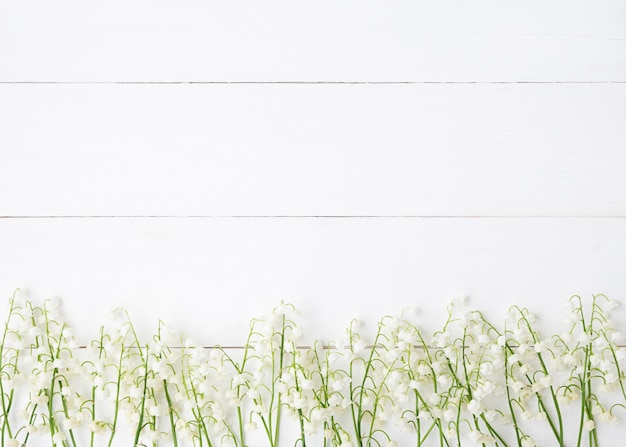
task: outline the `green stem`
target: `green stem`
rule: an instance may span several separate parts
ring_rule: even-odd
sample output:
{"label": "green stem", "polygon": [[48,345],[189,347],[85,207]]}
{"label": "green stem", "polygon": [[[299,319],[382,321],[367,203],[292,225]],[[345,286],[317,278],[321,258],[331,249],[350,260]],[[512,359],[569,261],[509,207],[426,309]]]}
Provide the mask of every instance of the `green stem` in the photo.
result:
{"label": "green stem", "polygon": [[120,389],[122,374],[122,367],[124,355],[124,343],[122,343],[119,360],[117,370],[116,395],[113,420],[111,427],[111,434],[107,446],[111,447],[116,431],[119,412],[119,403]]}
{"label": "green stem", "polygon": [[585,388],[583,384],[583,380],[579,375],[579,379],[581,386],[581,394],[582,392],[581,401],[581,407],[579,427],[577,438],[577,447],[580,447],[582,440],[582,436],[584,423],[585,411],[585,403],[586,397]]}
{"label": "green stem", "polygon": [[139,442],[140,434],[143,428],[143,423],[145,408],[145,404],[147,396],[147,388],[148,366],[148,345],[146,345],[146,353],[144,362],[144,366],[143,387],[141,404],[139,414],[139,420],[137,424],[133,446],[136,446]]}
{"label": "green stem", "polygon": [[176,427],[174,419],[174,411],[171,400],[169,392],[167,383],[165,379],[163,379],[163,383],[166,400],[168,407],[168,413],[171,429],[172,429],[171,434],[174,447],[178,447],[178,442],[177,438]]}
{"label": "green stem", "polygon": [[[2,414],[3,418],[2,429],[2,442],[4,442],[4,436],[5,430],[8,434],[9,438],[13,438],[9,418],[9,414],[13,396],[13,390],[12,390],[7,402],[7,396],[4,389],[4,384],[1,376],[5,366],[3,363],[4,355],[4,348],[7,335],[9,331],[9,325],[11,318],[14,314],[15,306],[15,296],[17,291],[15,291],[10,301],[9,315],[5,323],[3,333],[2,340],[0,344],[0,391],[2,403]],[[17,353],[16,355],[16,362],[17,360]],[[14,366],[14,373],[16,368]]]}
{"label": "green stem", "polygon": [[515,432],[518,447],[521,447],[521,443],[520,430],[512,403],[512,398],[511,398],[509,382],[508,369],[508,351],[506,348],[508,345],[505,339],[504,360],[504,364],[505,384],[507,397],[507,401],[513,424]]}

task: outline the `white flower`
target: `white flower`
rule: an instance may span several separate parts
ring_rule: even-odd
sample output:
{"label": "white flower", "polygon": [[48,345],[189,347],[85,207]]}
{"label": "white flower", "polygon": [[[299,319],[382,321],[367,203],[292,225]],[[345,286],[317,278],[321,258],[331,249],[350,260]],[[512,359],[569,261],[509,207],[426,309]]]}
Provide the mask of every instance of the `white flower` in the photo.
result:
{"label": "white flower", "polygon": [[597,354],[598,353],[595,353],[591,355],[589,360],[592,366],[597,366],[601,364],[602,360],[602,356]]}
{"label": "white flower", "polygon": [[544,388],[541,382],[536,382],[532,384],[531,388],[533,393],[537,393],[540,391]]}
{"label": "white flower", "polygon": [[146,440],[148,444],[156,443],[160,436],[159,432],[148,429],[149,430],[142,431],[141,437]]}
{"label": "white flower", "polygon": [[358,357],[358,356],[364,352],[367,347],[367,343],[366,342],[362,340],[358,340],[353,346],[353,354]]}
{"label": "white flower", "polygon": [[251,407],[252,412],[262,415],[266,415],[267,414],[267,410],[265,406],[261,404],[256,404]]}
{"label": "white flower", "polygon": [[585,345],[591,343],[592,340],[591,335],[590,336],[587,332],[583,332],[578,338],[578,342]]}
{"label": "white flower", "polygon": [[539,381],[544,388],[547,388],[551,386],[553,382],[552,376],[548,375],[544,376],[539,380]]}
{"label": "white flower", "polygon": [[524,354],[529,348],[528,344],[525,343],[521,343],[518,348],[518,352],[521,354]]}
{"label": "white flower", "polygon": [[595,429],[595,424],[593,420],[588,420],[584,422],[583,426],[586,431],[591,431]]}
{"label": "white flower", "polygon": [[484,433],[482,433],[478,431],[470,431],[468,437],[477,444],[487,444],[491,442],[492,438],[488,435]]}
{"label": "white flower", "polygon": [[430,404],[433,405],[437,405],[439,402],[440,398],[438,394],[433,392],[432,394],[428,395],[427,399]]}
{"label": "white flower", "polygon": [[481,406],[480,402],[475,399],[472,399],[469,403],[467,407],[470,412],[475,415],[479,413],[481,408]]}
{"label": "white flower", "polygon": [[28,335],[32,337],[36,337],[41,335],[42,333],[41,329],[39,327],[33,326],[35,327],[31,327],[28,331]]}
{"label": "white flower", "polygon": [[155,416],[156,417],[161,416],[167,414],[167,409],[165,406],[161,405],[149,405],[151,406],[147,406],[147,411],[151,416]]}
{"label": "white flower", "polygon": [[510,414],[506,413],[499,415],[499,423],[503,425],[508,425],[513,423],[512,418]]}
{"label": "white flower", "polygon": [[490,410],[488,410],[484,412],[485,419],[489,422],[493,422],[493,421],[498,414],[496,411]]}
{"label": "white flower", "polygon": [[258,428],[258,426],[256,422],[254,421],[249,421],[249,422],[245,424],[244,429],[247,431],[256,431]]}
{"label": "white flower", "polygon": [[431,414],[429,415],[433,416],[431,417],[437,419],[442,417],[443,415],[443,411],[438,407],[432,407],[431,410]]}
{"label": "white flower", "polygon": [[299,397],[294,397],[292,406],[296,409],[303,409],[305,406],[307,401],[305,398]]}
{"label": "white flower", "polygon": [[616,417],[609,412],[603,412],[598,415],[598,419],[603,423],[610,425],[615,425],[618,421]]}
{"label": "white flower", "polygon": [[468,296],[460,296],[462,297],[457,297],[452,299],[449,304],[450,307],[463,307],[467,305],[469,298]]}
{"label": "white flower", "polygon": [[330,384],[330,389],[331,387],[332,391],[337,392],[343,390],[345,387],[344,381],[342,380],[333,380]]}
{"label": "white flower", "polygon": [[66,437],[64,433],[62,432],[58,432],[54,434],[52,439],[54,444],[62,444],[66,439]]}
{"label": "white flower", "polygon": [[570,367],[575,365],[577,361],[576,357],[572,354],[571,353],[567,353],[562,356],[562,360],[565,365],[570,366]]}
{"label": "white flower", "polygon": [[452,440],[456,440],[457,438],[457,433],[453,427],[448,427],[445,432],[445,436],[449,439]]}
{"label": "white flower", "polygon": [[[480,333],[477,338],[477,341],[479,345],[483,345],[487,344],[490,340],[489,336],[487,334],[481,333]],[[481,329],[479,328],[481,327],[477,326],[478,329]]]}
{"label": "white flower", "polygon": [[254,389],[250,389],[246,394],[246,396],[252,400],[258,399],[260,396],[260,392],[256,388]]}
{"label": "white flower", "polygon": [[294,327],[292,331],[292,335],[294,340],[297,340],[301,338],[303,334],[303,330],[299,327],[298,326]]}
{"label": "white flower", "polygon": [[563,390],[563,393],[558,395],[557,397],[559,401],[559,402],[564,403],[567,405],[578,399],[579,396],[578,393],[570,388]]}
{"label": "white flower", "polygon": [[134,385],[128,390],[128,394],[131,398],[136,399],[137,399],[142,396],[142,389],[138,386]]}
{"label": "white flower", "polygon": [[427,364],[423,363],[420,363],[417,368],[416,370],[418,374],[422,375],[426,375],[430,373],[431,371]]}
{"label": "white flower", "polygon": [[532,388],[530,387],[526,387],[522,389],[519,394],[519,399],[522,401],[524,401],[528,399],[532,396]]}
{"label": "white flower", "polygon": [[48,402],[48,398],[47,396],[42,394],[43,395],[38,395],[33,401],[36,405],[41,406],[46,406]]}
{"label": "white flower", "polygon": [[235,387],[246,383],[246,378],[244,374],[238,374],[234,376],[232,380],[232,386]]}
{"label": "white flower", "polygon": [[106,430],[106,426],[100,421],[91,421],[89,424],[89,430],[93,433],[101,433],[105,431]]}
{"label": "white flower", "polygon": [[492,374],[493,370],[493,364],[490,362],[485,362],[481,364],[480,368],[481,374],[485,375],[489,375]]}
{"label": "white flower", "polygon": [[520,394],[519,393],[525,386],[523,382],[519,381],[515,381],[511,386],[512,391],[516,394]]}
{"label": "white flower", "polygon": [[81,421],[74,417],[71,417],[64,420],[64,426],[67,430],[71,430],[76,428],[80,426],[81,422]]}
{"label": "white flower", "polygon": [[447,346],[450,335],[445,332],[441,332],[436,334],[432,337],[432,342],[435,346],[439,348],[443,348]]}
{"label": "white flower", "polygon": [[439,375],[441,376],[437,377],[437,383],[443,387],[443,388],[447,388],[450,385],[451,381],[450,377],[446,375]]}
{"label": "white flower", "polygon": [[494,382],[490,381],[486,381],[481,387],[480,390],[481,394],[486,395],[487,395],[494,391],[495,387],[495,386]]}
{"label": "white flower", "polygon": [[605,306],[608,311],[611,311],[619,307],[619,302],[612,300],[609,299],[606,304]]}
{"label": "white flower", "polygon": [[443,418],[447,421],[450,421],[456,418],[457,412],[455,409],[449,408],[445,410],[443,414]]}
{"label": "white flower", "polygon": [[615,371],[608,371],[610,372],[606,373],[604,377],[605,383],[599,386],[604,387],[604,388],[606,392],[610,392],[618,382],[619,377],[617,375]]}
{"label": "white flower", "polygon": [[313,380],[309,379],[302,379],[300,383],[300,387],[304,390],[309,390],[313,389],[314,385],[314,384]]}

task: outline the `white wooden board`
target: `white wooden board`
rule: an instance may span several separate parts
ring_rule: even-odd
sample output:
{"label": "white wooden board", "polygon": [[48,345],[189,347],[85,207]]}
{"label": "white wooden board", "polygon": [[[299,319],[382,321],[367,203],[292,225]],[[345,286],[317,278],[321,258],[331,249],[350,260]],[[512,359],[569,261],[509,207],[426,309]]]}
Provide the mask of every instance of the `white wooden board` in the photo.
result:
{"label": "white wooden board", "polygon": [[626,81],[626,12],[622,0],[537,0],[510,2],[495,0],[431,0],[423,1],[319,0],[303,2],[284,0],[183,1],[121,0],[88,3],[83,0],[35,1],[4,0],[0,9],[0,80],[49,82],[242,81],[480,81]]}
{"label": "white wooden board", "polygon": [[626,85],[83,85],[0,85],[0,215],[479,215],[540,215],[563,216],[626,215]]}
{"label": "white wooden board", "polygon": [[[624,303],[626,278],[626,4],[621,0],[418,0],[213,1],[113,0],[105,2],[4,0],[0,4],[0,296],[9,297],[17,286],[34,301],[57,295],[80,340],[87,341],[115,306],[128,307],[142,335],[150,335],[160,317],[206,344],[242,345],[250,318],[268,313],[283,298],[300,308],[307,339],[337,340],[352,317],[361,318],[370,331],[381,316],[417,305],[426,331],[441,327],[447,300],[468,294],[471,304],[497,319],[511,303],[529,307],[538,314],[541,326],[551,333],[562,328],[563,304],[573,293],[587,298],[599,292]],[[602,446],[621,446],[623,424],[612,431]],[[626,329],[626,309],[615,314],[617,324]]]}
{"label": "white wooden board", "polygon": [[[544,329],[553,334],[555,326],[563,328],[564,304],[573,293],[588,298],[601,292],[616,300],[624,300],[626,287],[626,222],[622,219],[281,219],[156,219],[84,219],[0,219],[1,270],[4,296],[9,296],[13,287],[23,287],[25,296],[37,300],[53,296],[65,299],[65,313],[83,337],[93,334],[108,312],[119,306],[126,306],[146,335],[152,334],[159,317],[209,345],[243,343],[250,318],[268,314],[282,300],[294,303],[302,312],[302,322],[309,337],[327,340],[341,338],[351,318],[361,318],[371,328],[385,314],[398,314],[407,307],[419,307],[425,330],[438,330],[445,320],[445,306],[453,297],[470,296],[472,305],[499,319],[512,303],[530,307],[541,317]],[[625,310],[619,310],[617,321],[626,326]]]}

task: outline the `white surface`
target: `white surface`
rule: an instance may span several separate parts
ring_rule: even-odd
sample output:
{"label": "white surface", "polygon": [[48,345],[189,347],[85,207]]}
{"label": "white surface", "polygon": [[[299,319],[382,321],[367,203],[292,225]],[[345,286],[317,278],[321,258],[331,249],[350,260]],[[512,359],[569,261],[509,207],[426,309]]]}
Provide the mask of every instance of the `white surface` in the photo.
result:
{"label": "white surface", "polygon": [[517,1],[485,0],[431,0],[423,1],[321,0],[307,1],[275,0],[215,1],[111,0],[104,2],[77,0],[45,1],[3,0],[0,9],[0,81],[15,81],[314,81],[624,81],[626,58],[626,6],[622,0],[533,0]]}
{"label": "white surface", "polygon": [[[100,219],[0,219],[0,272],[13,285],[23,287],[30,298],[59,296],[65,299],[65,311],[81,336],[95,336],[94,331],[113,307],[126,306],[147,337],[154,330],[159,317],[209,345],[243,343],[250,318],[267,314],[283,299],[296,305],[302,312],[302,323],[310,339],[339,339],[353,316],[364,320],[370,329],[385,314],[398,314],[408,306],[420,309],[425,330],[439,330],[445,321],[445,306],[451,298],[470,295],[470,304],[499,319],[513,303],[528,306],[541,317],[546,333],[554,334],[567,313],[563,305],[573,293],[589,298],[592,293],[604,293],[615,299],[623,299],[626,282],[626,242],[623,219],[243,219]],[[616,316],[622,327],[626,326],[625,310],[621,309]]]}
{"label": "white surface", "polygon": [[[351,317],[362,318],[370,328],[382,315],[418,305],[426,329],[440,327],[448,299],[469,294],[472,304],[496,318],[513,302],[536,310],[548,333],[560,326],[563,302],[572,294],[604,293],[624,303],[626,284],[626,4],[621,0],[444,1],[233,1],[61,0],[56,2],[11,0],[0,3],[0,217],[0,295],[8,296],[19,286],[28,298],[62,297],[67,316],[83,339],[92,336],[111,308],[127,306],[144,335],[151,333],[159,316],[208,344],[242,344],[249,318],[269,312],[282,298],[299,306],[308,337],[339,338]],[[230,216],[372,216],[363,218],[218,218]],[[626,311],[621,307],[616,318],[626,328]],[[97,218],[88,216],[150,216],[174,217]],[[619,434],[607,439],[620,446]]]}
{"label": "white surface", "polygon": [[9,215],[509,215],[626,215],[626,85],[512,85],[41,85],[0,85],[0,157],[0,214]]}

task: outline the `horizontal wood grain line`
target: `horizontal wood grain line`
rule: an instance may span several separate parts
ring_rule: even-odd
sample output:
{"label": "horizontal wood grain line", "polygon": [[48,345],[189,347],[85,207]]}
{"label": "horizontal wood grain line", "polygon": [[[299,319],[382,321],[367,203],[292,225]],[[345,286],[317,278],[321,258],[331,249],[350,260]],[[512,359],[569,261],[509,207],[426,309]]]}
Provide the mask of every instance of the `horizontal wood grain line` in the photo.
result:
{"label": "horizontal wood grain line", "polygon": [[151,81],[30,81],[26,80],[24,81],[0,81],[0,85],[254,85],[258,84],[265,85],[502,85],[519,84],[542,85],[558,84],[573,85],[602,84],[626,84],[626,80],[622,81],[577,81],[573,80],[555,81],[535,81],[529,80],[507,81],[345,81],[341,80],[333,81],[308,81],[286,80],[264,81]]}
{"label": "horizontal wood grain line", "polygon": [[[185,349],[190,350],[195,349],[214,350],[212,349],[235,350],[242,350],[248,347],[244,345],[234,345],[224,346],[220,345],[210,346],[196,346],[188,347],[177,345],[179,346],[167,346],[168,349],[180,350]],[[329,350],[333,349],[344,350],[350,350],[349,346],[336,347],[331,345],[323,345],[318,347],[323,350]],[[442,349],[432,345],[425,346],[421,344],[412,346],[415,348],[420,349]],[[308,350],[313,349],[313,345],[299,345],[294,348],[300,350]],[[84,345],[79,345],[77,349],[86,349],[90,346]],[[375,347],[371,344],[365,346],[364,349],[371,349]],[[508,344],[511,349],[516,349],[520,346]],[[618,348],[626,347],[626,344],[616,344]],[[379,344],[378,348],[382,348],[383,346]],[[142,345],[142,350],[145,350]]]}
{"label": "horizontal wood grain line", "polygon": [[525,215],[522,214],[518,215],[14,215],[6,215],[0,216],[0,219],[626,219],[626,215]]}

